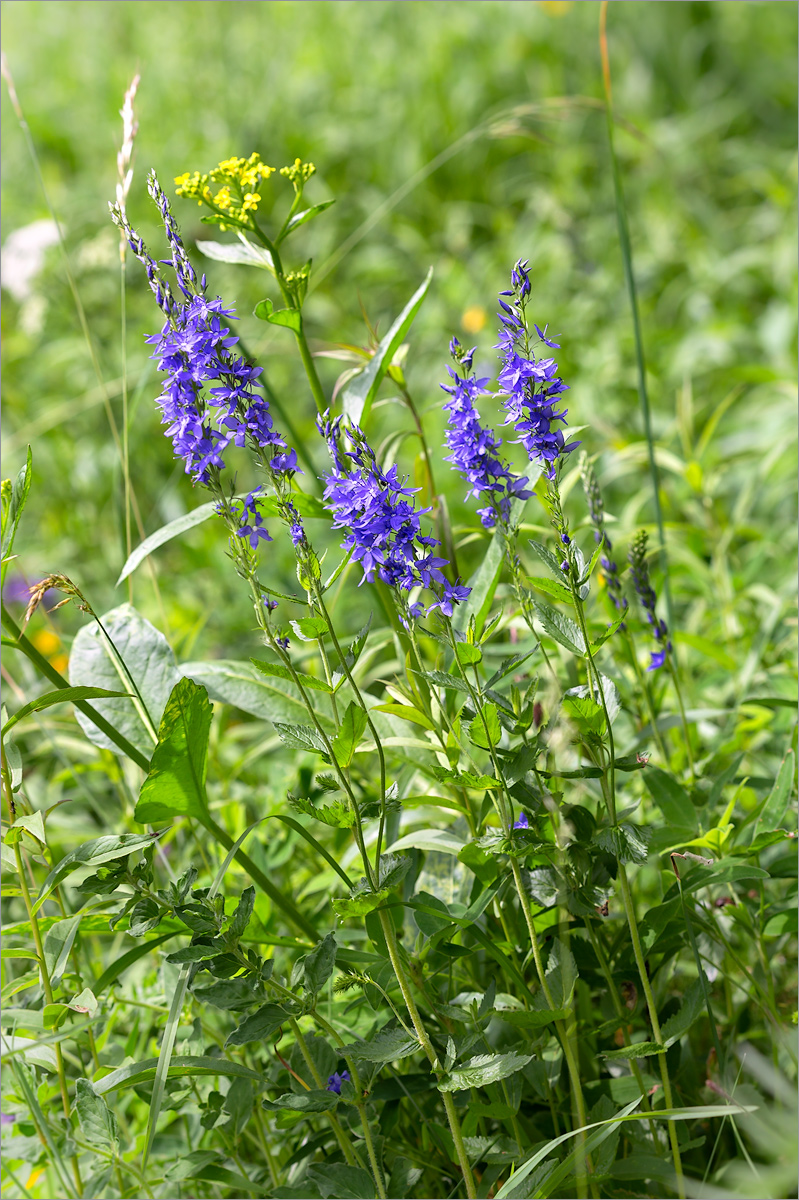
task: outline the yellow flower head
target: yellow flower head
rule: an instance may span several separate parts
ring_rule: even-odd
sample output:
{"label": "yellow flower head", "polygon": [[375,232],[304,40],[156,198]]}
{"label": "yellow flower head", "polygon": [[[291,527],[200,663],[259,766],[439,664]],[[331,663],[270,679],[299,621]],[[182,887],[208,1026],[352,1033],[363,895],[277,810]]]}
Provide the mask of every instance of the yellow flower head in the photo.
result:
{"label": "yellow flower head", "polygon": [[301,190],[304,185],[315,172],[315,165],[312,163],[303,163],[300,158],[296,158],[293,165],[282,167],[279,173],[290,180],[296,190]]}
{"label": "yellow flower head", "polygon": [[[261,181],[268,178],[276,169],[262,162],[259,153],[253,152],[248,159],[233,157],[222,161],[207,174],[189,173],[176,177],[177,194],[184,197],[197,198],[200,205],[204,203],[226,217],[226,223],[219,222],[221,229],[238,226],[251,227],[250,215],[256,211],[261,198],[258,187]],[[214,193],[209,185],[209,181],[223,185]]]}

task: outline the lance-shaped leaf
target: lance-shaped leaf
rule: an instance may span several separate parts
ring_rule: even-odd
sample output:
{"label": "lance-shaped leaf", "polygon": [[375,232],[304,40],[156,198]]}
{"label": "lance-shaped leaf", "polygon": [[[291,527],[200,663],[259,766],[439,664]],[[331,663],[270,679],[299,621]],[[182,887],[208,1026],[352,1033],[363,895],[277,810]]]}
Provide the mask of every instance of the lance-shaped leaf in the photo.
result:
{"label": "lance-shaped leaf", "polygon": [[533,1055],[524,1055],[513,1051],[505,1054],[480,1055],[470,1059],[467,1063],[451,1072],[437,1083],[441,1092],[450,1092],[485,1086],[505,1078],[520,1070],[532,1061]]}
{"label": "lance-shaped leaf", "polygon": [[209,732],[212,716],[212,708],[206,689],[189,678],[183,678],[174,687],[167,703],[159,729],[158,742],[152,756],[149,773],[142,787],[134,815],[135,819],[143,823],[161,822],[177,815],[184,815],[202,819],[207,813],[205,786]]}
{"label": "lance-shaped leaf", "polygon": [[359,1041],[342,1047],[342,1054],[375,1063],[386,1063],[405,1058],[421,1048],[418,1040],[401,1027],[384,1028],[368,1041]]}
{"label": "lance-shaped leaf", "polygon": [[576,655],[581,656],[585,655],[585,644],[581,630],[573,620],[549,606],[541,602],[533,601],[533,606],[538,619],[547,634],[560,644]]}
{"label": "lance-shaped leaf", "polygon": [[122,835],[105,835],[86,843],[60,860],[47,877],[33,906],[34,913],[58,884],[73,871],[82,867],[94,868],[111,860],[127,856],[136,851],[145,849],[153,844],[159,834],[124,834]]}
{"label": "lance-shaped leaf", "polygon": [[78,1079],[76,1085],[76,1096],[75,1105],[82,1133],[95,1150],[108,1150],[118,1146],[120,1133],[117,1120],[102,1097],[97,1094],[91,1082],[86,1079]]}
{"label": "lance-shaped leaf", "polygon": [[342,407],[346,420],[352,424],[363,426],[368,418],[373,401],[396,352],[402,343],[424,299],[430,284],[433,272],[431,267],[424,281],[413,295],[381,341],[373,357],[363,371],[350,382],[342,397]]}

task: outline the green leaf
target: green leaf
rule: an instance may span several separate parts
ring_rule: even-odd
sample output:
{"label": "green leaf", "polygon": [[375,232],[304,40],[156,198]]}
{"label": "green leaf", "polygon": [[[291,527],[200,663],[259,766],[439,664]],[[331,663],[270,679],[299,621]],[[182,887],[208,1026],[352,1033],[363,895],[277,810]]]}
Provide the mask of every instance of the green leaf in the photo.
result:
{"label": "green leaf", "polygon": [[528,544],[534,553],[539,559],[549,570],[554,578],[559,581],[566,591],[570,602],[571,602],[571,594],[569,590],[563,583],[564,573],[561,569],[560,560],[557,559],[546,546],[534,540],[530,539]]}
{"label": "green leaf", "polygon": [[240,243],[224,243],[213,241],[198,240],[194,243],[199,252],[209,259],[231,264],[256,266],[268,270],[274,275],[274,266],[271,254],[265,249],[249,241],[243,234],[239,233]]}
{"label": "green leaf", "polygon": [[539,621],[548,635],[571,652],[581,657],[585,654],[585,643],[580,629],[572,619],[560,613],[548,605],[533,600],[533,607]]}
{"label": "green leaf", "polygon": [[243,1045],[256,1041],[266,1043],[281,1026],[289,1021],[289,1017],[285,1010],[274,1004],[269,1003],[262,1006],[243,1021],[228,1037],[225,1043],[226,1047],[230,1046]]}
{"label": "green leaf", "polygon": [[455,690],[469,695],[469,688],[463,679],[458,676],[452,675],[442,671],[422,672],[423,677],[430,683],[451,690]]}
{"label": "green leaf", "polygon": [[29,445],[27,451],[26,465],[19,471],[13,485],[12,492],[7,511],[4,515],[2,530],[2,551],[1,556],[3,561],[2,572],[4,582],[7,565],[6,560],[11,554],[17,530],[30,489],[32,481],[32,452]]}
{"label": "green leaf", "polygon": [[562,1008],[534,1010],[522,1010],[506,1009],[494,1010],[493,1015],[513,1026],[527,1030],[534,1030],[556,1021],[565,1020],[570,1016],[571,1009],[567,1007]]}
{"label": "green leaf", "polygon": [[[289,669],[282,664],[275,664],[251,658],[251,662],[265,676],[284,679],[294,684],[294,677]],[[304,687],[329,693],[333,691],[332,687],[323,679],[297,671],[296,676]]]}
{"label": "green leaf", "polygon": [[605,631],[596,637],[592,644],[592,650],[598,649],[616,633],[629,615],[625,609]]}
{"label": "green leaf", "polygon": [[417,848],[429,851],[440,851],[458,856],[465,844],[465,840],[460,836],[451,830],[422,829],[403,836],[392,844],[392,852],[412,848]]}
{"label": "green leaf", "polygon": [[502,731],[497,712],[497,707],[490,703],[484,706],[481,714],[476,715],[469,726],[469,737],[473,744],[487,750],[498,745],[501,739]]}
{"label": "green leaf", "polygon": [[368,1041],[358,1041],[342,1047],[341,1053],[346,1056],[350,1056],[370,1062],[382,1064],[402,1059],[414,1053],[421,1048],[417,1038],[410,1036],[401,1026],[393,1028],[383,1028]]}
{"label": "green leaf", "polygon": [[[612,724],[620,710],[621,705],[619,695],[615,683],[604,674],[600,674],[600,679],[605,707],[607,708],[609,718]],[[566,696],[592,700],[596,694],[596,687],[585,684],[570,689],[566,692]],[[601,702],[596,700],[601,706]]]}
{"label": "green leaf", "polygon": [[661,1028],[661,1034],[665,1048],[669,1047],[679,1040],[689,1029],[705,1009],[704,992],[701,979],[697,979],[687,990],[679,1010],[664,1022]]}
{"label": "green leaf", "polygon": [[332,741],[332,747],[337,762],[342,769],[349,766],[366,727],[367,723],[367,712],[352,700],[344,713],[338,733]]}
{"label": "green leaf", "polygon": [[287,1110],[298,1112],[315,1113],[330,1111],[336,1107],[339,1101],[339,1096],[334,1092],[326,1090],[311,1090],[298,1093],[286,1093],[273,1101],[267,1100],[262,1101],[263,1108],[272,1112]]}
{"label": "green leaf", "polygon": [[586,735],[592,733],[601,735],[605,728],[605,716],[601,705],[591,698],[567,695],[563,697],[562,710],[573,723],[582,735]]}
{"label": "green leaf", "polygon": [[204,522],[215,514],[217,502],[213,501],[197,507],[180,517],[168,523],[146,538],[129,556],[116,582],[116,586],[123,582],[151,553],[162,545],[186,531]]}
{"label": "green leaf", "polygon": [[693,867],[683,881],[682,886],[684,892],[689,893],[702,887],[737,882],[744,880],[761,879],[768,878],[769,872],[758,867],[738,864],[728,859],[721,859],[711,867],[701,865]]}
{"label": "green leaf", "polygon": [[365,892],[353,898],[332,898],[331,903],[337,915],[341,918],[364,916],[384,902],[390,894],[388,888],[377,892]]}
{"label": "green leaf", "polygon": [[142,786],[133,819],[146,824],[163,822],[174,816],[203,817],[207,810],[205,784],[209,735],[213,711],[206,689],[186,677],[175,685],[166,706],[159,729],[158,742],[152,756],[149,773]]}
{"label": "green leaf", "polygon": [[528,582],[538,590],[542,591],[556,599],[569,604],[572,604],[572,595],[568,588],[560,581],[542,577],[533,576],[528,578]]}
{"label": "green leaf", "polygon": [[[301,698],[288,695],[286,690],[262,674],[252,663],[230,660],[216,660],[208,663],[191,662],[180,666],[180,673],[205,686],[212,700],[222,701],[260,718],[286,725],[303,724],[309,715]],[[332,730],[333,725],[328,699],[320,695],[315,706],[316,717],[324,728]]]}
{"label": "green leaf", "polygon": [[417,892],[411,902],[414,918],[419,928],[424,935],[430,937],[434,936],[452,924],[452,918],[446,905],[441,899],[425,891]]}
{"label": "green leaf", "polygon": [[456,656],[460,664],[467,666],[482,662],[483,653],[479,646],[468,643],[456,643]]}
{"label": "green leaf", "polygon": [[306,990],[314,996],[317,995],[330,977],[334,969],[337,949],[335,934],[331,932],[310,952],[306,955],[303,961],[303,983]]}
{"label": "green leaf", "polygon": [[221,980],[206,987],[194,989],[194,995],[199,1001],[227,1011],[236,1011],[248,1007],[259,998],[245,978],[240,978]]}
{"label": "green leaf", "polygon": [[307,1177],[317,1188],[324,1200],[373,1200],[375,1193],[375,1185],[369,1173],[361,1168],[332,1163],[313,1164],[308,1168]]}
{"label": "green leaf", "polygon": [[5,738],[10,729],[26,716],[35,711],[40,711],[59,703],[86,699],[119,697],[124,696],[130,699],[129,693],[120,691],[110,691],[102,688],[81,686],[65,688],[44,694],[31,701],[16,712],[7,720],[0,731],[0,737]]}
{"label": "green leaf", "polygon": [[764,926],[762,936],[766,938],[774,938],[789,934],[796,935],[799,924],[798,920],[799,912],[795,907],[785,911],[771,916]]}
{"label": "green leaf", "polygon": [[418,725],[429,730],[435,730],[436,726],[424,713],[409,705],[397,703],[388,703],[375,706],[373,711],[389,713],[401,719]]}
{"label": "green leaf", "polygon": [[310,207],[294,215],[288,222],[285,229],[278,240],[281,242],[292,232],[297,228],[329,208],[335,203],[335,199],[328,199]]}
{"label": "green leaf", "polygon": [[[547,983],[555,1008],[568,1008],[571,1004],[578,973],[574,957],[566,945],[559,941],[555,941],[550,951],[546,972]],[[533,998],[533,1007],[537,1010],[546,1010],[548,1006],[543,990],[540,989]]]}
{"label": "green leaf", "polygon": [[404,1200],[423,1174],[423,1167],[415,1166],[410,1160],[401,1155],[396,1155],[388,1184],[388,1195],[396,1200]]}
{"label": "green leaf", "polygon": [[292,308],[274,309],[271,299],[267,298],[255,305],[254,314],[257,318],[268,322],[274,325],[285,327],[290,329],[298,335],[301,330],[301,313],[299,309]]}
{"label": "green leaf", "polygon": [[289,802],[294,809],[324,823],[330,827],[351,828],[355,823],[355,813],[351,810],[347,801],[343,800],[334,801],[328,805],[316,805],[308,797],[298,797],[289,793],[288,798]]}
{"label": "green leaf", "polygon": [[451,1092],[486,1086],[505,1078],[520,1070],[533,1060],[533,1055],[524,1055],[513,1051],[505,1054],[485,1054],[474,1057],[461,1067],[451,1072],[437,1083],[438,1089],[443,1092]]}
{"label": "green leaf", "polygon": [[74,870],[83,867],[96,867],[111,860],[127,856],[138,850],[143,850],[152,845],[160,834],[141,834],[105,835],[84,844],[60,860],[47,877],[33,906],[33,911],[36,912],[55,887]]}
{"label": "green leaf", "polygon": [[[137,687],[153,729],[157,729],[172,690],[180,677],[172,651],[165,637],[129,604],[124,604],[101,616],[102,623]],[[69,681],[72,686],[98,686],[117,692],[121,685],[128,691],[128,683],[109,650],[97,623],[93,621],[80,629],[72,645],[69,663]],[[149,759],[155,739],[137,704],[125,697],[98,701],[96,707],[100,714]],[[118,746],[78,709],[76,716],[85,734],[94,744],[118,753]]]}
{"label": "green leaf", "polygon": [[119,1126],[115,1116],[109,1109],[103,1097],[97,1094],[91,1082],[87,1079],[78,1079],[76,1083],[76,1092],[75,1105],[81,1130],[85,1138],[94,1149],[114,1149],[118,1146],[120,1135]]}
{"label": "green leaf", "polygon": [[666,1048],[664,1045],[648,1041],[634,1044],[614,1051],[602,1052],[602,1057],[608,1060],[629,1060],[652,1056],[664,1052]]}
{"label": "green leaf", "polygon": [[796,757],[793,750],[788,750],[779,770],[774,786],[765,803],[755,826],[755,834],[762,823],[765,830],[770,832],[780,827],[784,822],[793,786],[796,770]]}
{"label": "green leaf", "polygon": [[346,422],[363,427],[368,419],[372,404],[381,382],[406,335],[424,299],[432,278],[433,271],[431,267],[424,281],[413,295],[380,342],[374,355],[362,372],[349,383],[342,396],[342,410]]}
{"label": "green leaf", "polygon": [[291,621],[291,625],[298,637],[304,641],[309,641],[318,640],[328,633],[328,627],[326,621],[320,617],[306,617]]}
{"label": "green leaf", "polygon": [[[470,596],[455,609],[452,624],[456,630],[463,631],[468,627],[471,617],[475,617],[475,632],[478,637],[482,635],[487,615],[493,602],[505,559],[506,547],[505,538],[500,529],[495,529],[483,559],[476,571],[466,582],[471,589]],[[514,525],[521,517],[526,501],[517,499],[511,502],[510,524]],[[541,473],[541,468],[528,464],[528,484],[532,488]]]}
{"label": "green leaf", "polygon": [[396,853],[393,851],[380,855],[378,881],[380,889],[395,887],[402,881],[412,866],[412,857]]}
{"label": "green leaf", "polygon": [[623,823],[619,826],[606,828],[599,831],[596,836],[596,843],[615,857],[623,864],[644,862],[648,854],[648,842],[650,834],[647,829],[628,823]]}
{"label": "green leaf", "polygon": [[655,766],[649,765],[643,776],[644,782],[669,825],[694,831],[698,828],[698,818],[696,810],[684,789],[666,772]]}
{"label": "green leaf", "polygon": [[[258,1088],[262,1088],[265,1083],[263,1073],[254,1071],[237,1062],[230,1061],[222,1057],[200,1056],[172,1056],[168,1072],[168,1078],[190,1078],[194,1076],[208,1076],[239,1077],[251,1079]],[[122,1087],[137,1086],[154,1079],[159,1059],[151,1058],[143,1061],[118,1068],[94,1084],[95,1093],[103,1095]]]}
{"label": "green leaf", "polygon": [[289,725],[273,721],[274,728],[284,745],[292,749],[315,751],[324,754],[329,754],[322,738],[314,727],[305,725]]}

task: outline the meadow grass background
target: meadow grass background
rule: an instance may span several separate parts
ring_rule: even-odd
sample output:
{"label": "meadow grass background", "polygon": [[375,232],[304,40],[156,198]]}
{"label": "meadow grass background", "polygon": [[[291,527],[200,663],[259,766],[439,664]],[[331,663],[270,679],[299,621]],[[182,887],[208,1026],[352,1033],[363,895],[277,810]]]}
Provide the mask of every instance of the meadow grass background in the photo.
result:
{"label": "meadow grass background", "polygon": [[[135,70],[142,74],[131,219],[154,248],[161,244],[144,180],[151,166],[168,186],[174,174],[256,149],[274,166],[302,155],[318,165],[312,198],[336,197],[335,207],[309,229],[304,247],[319,268],[386,203],[388,210],[322,279],[307,304],[307,327],[317,346],[367,340],[359,304],[383,331],[432,264],[434,284],[413,330],[406,374],[435,446],[441,443],[440,391],[451,333],[478,342],[480,374],[494,371],[495,297],[516,257],[532,260],[536,318],[561,335],[572,422],[591,425],[584,442],[599,461],[609,509],[627,529],[653,519],[636,388],[632,331],[618,245],[601,94],[597,4],[475,3],[45,3],[4,4],[3,42],[67,244],[103,372],[119,417],[120,340],[117,241],[106,210],[114,189],[121,97]],[[795,493],[795,7],[780,3],[614,3],[609,16],[616,110],[628,125],[617,134],[629,206],[667,521],[684,627],[741,652],[767,623],[778,643],[792,635],[780,622],[793,592]],[[37,281],[32,313],[4,295],[4,475],[16,473],[28,441],[34,444],[36,480],[19,550],[26,579],[57,568],[76,578],[100,611],[124,597],[112,586],[125,557],[122,475],[57,246]],[[224,565],[224,540],[208,525],[157,557],[165,613],[158,613],[146,575],[136,578],[135,601],[150,615],[166,616],[172,637],[205,652],[249,636],[246,599]],[[127,354],[131,391],[130,452],[134,485],[148,533],[200,501],[173,460],[152,402],[159,384],[142,337],[157,328],[156,314],[141,271],[129,266]],[[240,329],[323,467],[311,420],[313,408],[290,337],[266,328],[249,315],[265,288],[260,273],[209,263],[210,288],[237,304]],[[3,95],[3,235],[48,213],[15,116]],[[211,235],[192,203],[176,201],[186,239]],[[291,578],[292,561],[277,543],[271,550],[276,574]],[[726,409],[701,455],[700,432],[721,403]],[[455,478],[446,481],[456,523],[465,516]],[[321,359],[322,380],[331,388],[341,364]],[[427,165],[455,146],[447,160],[425,177]],[[57,628],[68,635],[77,618],[63,614]],[[406,443],[399,453],[409,471],[415,449]]]}
{"label": "meadow grass background", "polygon": [[[118,241],[106,209],[114,193],[122,95],[138,69],[136,169],[128,213],[156,256],[167,253],[144,182],[152,166],[170,194],[173,175],[256,150],[275,167],[301,156],[318,166],[307,196],[337,203],[296,239],[297,262],[311,255],[320,278],[304,310],[313,349],[368,340],[361,310],[383,332],[433,265],[434,282],[412,330],[405,373],[434,448],[443,442],[442,392],[450,335],[478,344],[477,374],[495,374],[495,301],[516,258],[530,258],[534,319],[557,334],[570,414],[597,466],[620,564],[635,527],[652,528],[653,508],[636,384],[634,341],[618,241],[601,85],[597,4],[473,2],[79,3],[4,3],[3,46],[66,242],[103,378],[119,421],[121,364]],[[757,699],[792,699],[796,689],[796,7],[788,3],[618,3],[610,5],[609,30],[619,153],[629,209],[675,603],[675,634],[688,707],[728,711],[728,717],[699,719],[699,736],[713,751],[706,780],[743,750],[749,775],[772,780],[795,728],[792,710]],[[122,473],[58,247],[53,246],[26,302],[3,292],[3,476],[14,476],[33,445],[34,483],[15,548],[19,558],[6,598],[15,617],[22,613],[21,585],[58,569],[73,578],[100,613],[129,598],[114,582],[126,557]],[[145,568],[133,577],[133,600],[168,636],[180,659],[247,658],[256,651],[248,600],[230,567],[220,527],[210,521],[154,555],[158,592]],[[68,800],[47,821],[56,857],[103,830],[138,830],[110,757],[86,743],[67,710],[49,710],[25,736],[26,794],[37,809]],[[144,339],[160,322],[141,270],[128,260],[127,319],[131,474],[147,534],[205,500],[173,460],[153,403],[160,385]],[[214,801],[231,828],[282,807],[296,771],[267,726],[227,707],[214,728],[208,777]],[[210,290],[237,306],[238,327],[322,472],[326,456],[313,427],[314,406],[291,337],[250,315],[272,283],[263,274],[207,262]],[[16,116],[3,93],[2,236],[49,215]],[[303,842],[275,836],[252,850],[260,865],[305,899],[327,884]],[[437,483],[448,499],[462,572],[468,576],[484,550],[461,485],[438,458]],[[71,607],[33,618],[29,635],[60,669],[84,615]],[[294,562],[287,539],[276,538],[263,557],[263,576],[278,590],[294,590]],[[795,1010],[793,958],[781,948],[773,962],[780,1012]],[[409,425],[386,384],[376,426],[386,439]],[[337,616],[353,632],[374,601],[351,586]],[[175,202],[186,242],[215,236],[189,202]],[[7,657],[8,670],[27,695],[42,686],[25,663]],[[416,443],[393,440],[403,471],[416,472]],[[318,368],[329,393],[343,364],[322,358]],[[191,834],[181,828],[173,842],[187,863],[196,852]],[[577,523],[586,513],[578,485],[567,500]],[[754,1037],[758,1015],[741,1017],[737,1033]],[[656,894],[655,872],[643,868],[641,892]],[[159,1151],[181,1153],[166,1132]],[[547,524],[533,501],[526,520]]]}

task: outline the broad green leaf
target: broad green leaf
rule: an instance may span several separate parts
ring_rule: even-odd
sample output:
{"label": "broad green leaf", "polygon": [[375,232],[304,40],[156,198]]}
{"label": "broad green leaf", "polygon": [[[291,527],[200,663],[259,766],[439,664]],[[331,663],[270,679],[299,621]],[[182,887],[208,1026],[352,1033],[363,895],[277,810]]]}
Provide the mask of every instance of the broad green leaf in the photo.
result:
{"label": "broad green leaf", "polygon": [[576,655],[582,657],[585,653],[585,643],[580,629],[572,619],[560,613],[548,605],[533,600],[533,606],[537,618],[547,634],[557,642]]}
{"label": "broad green leaf", "polygon": [[570,604],[572,603],[572,596],[569,590],[562,582],[545,577],[532,576],[528,578],[528,582],[534,587],[560,601]]}
{"label": "broad green leaf", "polygon": [[425,829],[407,834],[391,844],[391,850],[396,851],[417,848],[429,851],[441,851],[457,856],[466,844],[464,839],[450,830]]}
{"label": "broad green leaf", "polygon": [[375,1193],[375,1185],[369,1173],[361,1168],[334,1163],[312,1164],[306,1175],[319,1191],[324,1200],[373,1200]]}
{"label": "broad green leaf", "polygon": [[[168,699],[180,676],[170,647],[164,636],[129,604],[123,604],[99,618],[139,690],[146,712],[143,716],[138,704],[126,697],[97,701],[97,711],[149,759],[155,742],[155,735]],[[69,663],[69,681],[72,686],[98,686],[111,691],[130,690],[127,680],[111,654],[96,622],[92,622],[80,629],[72,645]],[[118,753],[117,745],[78,709],[76,716],[87,737],[95,744]]]}
{"label": "broad green leaf", "polygon": [[271,1112],[277,1112],[284,1110],[299,1112],[316,1113],[329,1111],[335,1108],[339,1102],[339,1096],[334,1092],[326,1090],[311,1090],[298,1093],[289,1092],[284,1094],[273,1101],[267,1100],[262,1101],[264,1109]]}
{"label": "broad green leaf", "polygon": [[767,938],[774,938],[789,934],[796,935],[799,924],[798,920],[799,914],[797,908],[792,908],[783,912],[775,914],[768,919],[763,929],[762,937]]}
{"label": "broad green leaf", "polygon": [[451,690],[455,690],[469,695],[469,688],[462,678],[442,671],[432,671],[430,672],[423,672],[423,677],[430,683]]}
{"label": "broad green leaf", "polygon": [[311,951],[303,959],[303,983],[306,990],[314,996],[319,993],[333,972],[335,964],[337,948],[335,934],[331,932]]}
{"label": "broad green leaf", "polygon": [[394,356],[405,338],[429,288],[433,272],[431,267],[424,281],[413,295],[380,342],[374,355],[362,372],[349,383],[342,396],[342,410],[346,422],[363,427],[368,419],[374,398]]}
{"label": "broad green leaf", "polygon": [[445,903],[438,897],[424,891],[415,894],[410,904],[417,924],[422,933],[429,937],[434,936],[452,924],[453,920]]}
{"label": "broad green leaf", "polygon": [[520,1070],[532,1061],[533,1055],[524,1055],[513,1051],[505,1054],[485,1054],[474,1057],[462,1066],[452,1071],[437,1083],[438,1089],[443,1092],[451,1092],[486,1086],[505,1078]]}
{"label": "broad green leaf", "polygon": [[254,1041],[266,1043],[282,1025],[289,1021],[289,1017],[285,1010],[274,1004],[270,1003],[264,1005],[245,1019],[228,1037],[225,1046],[245,1045]]}
{"label": "broad green leaf", "polygon": [[647,858],[649,833],[647,829],[625,822],[619,826],[601,829],[596,836],[596,843],[615,857],[623,864],[644,862]]}
{"label": "broad green leaf", "polygon": [[[294,683],[294,677],[289,669],[282,664],[276,664],[251,658],[251,662],[264,676],[279,678]],[[296,676],[303,687],[330,693],[334,689],[323,679],[297,671]]]}
{"label": "broad green leaf", "polygon": [[318,640],[328,632],[328,627],[326,621],[320,617],[306,617],[291,621],[291,625],[297,635],[301,640],[306,641]]}
{"label": "broad green leaf", "polygon": [[493,1015],[513,1026],[528,1030],[541,1028],[550,1023],[567,1019],[571,1010],[567,1007],[553,1009],[529,1010],[502,1009],[493,1011]]}
{"label": "broad green leaf", "polygon": [[[604,674],[600,674],[600,680],[602,687],[602,698],[599,697],[595,684],[590,687],[586,684],[569,689],[565,694],[570,697],[593,699],[600,705],[603,698],[612,725],[621,708],[620,698],[615,683]],[[629,762],[620,769],[632,769],[633,764]]]}
{"label": "broad green leaf", "polygon": [[153,551],[180,534],[204,522],[215,514],[216,502],[212,501],[197,507],[163,526],[145,539],[129,556],[116,582],[116,586],[123,582]]}
{"label": "broad green leaf", "polygon": [[174,816],[203,817],[207,809],[205,786],[209,733],[213,712],[206,689],[186,677],[175,685],[165,708],[158,734],[159,739],[152,756],[149,773],[142,786],[133,819],[145,824],[160,823]]}
{"label": "broad green leaf", "polygon": [[685,790],[666,772],[655,766],[649,765],[643,776],[644,782],[669,825],[679,828],[694,831],[698,828],[697,812]]}
{"label": "broad green leaf", "polygon": [[96,1149],[112,1149],[118,1146],[120,1134],[118,1122],[103,1097],[97,1094],[91,1082],[87,1079],[77,1079],[75,1105],[82,1133],[87,1141]]}
{"label": "broad green leaf", "polygon": [[69,956],[73,946],[83,914],[78,913],[72,916],[56,921],[45,934],[43,947],[46,969],[53,987],[57,986],[67,966]]}
{"label": "broad green leaf", "polygon": [[483,706],[482,713],[478,713],[471,722],[469,729],[469,739],[476,745],[486,750],[498,745],[501,739],[502,731],[497,712],[497,707],[490,703]]}
{"label": "broad green leaf", "polygon": [[605,728],[605,716],[601,705],[589,697],[567,695],[563,697],[562,710],[576,727],[582,735],[594,734],[602,734]]}
{"label": "broad green leaf", "polygon": [[480,647],[469,643],[456,643],[456,657],[461,665],[468,666],[482,662],[483,653]]}
{"label": "broad green leaf", "polygon": [[332,747],[336,760],[340,767],[345,768],[349,766],[367,725],[367,712],[352,700],[348,705],[342,718],[339,730],[332,742]]}
{"label": "broad green leaf", "polygon": [[725,859],[718,862],[711,867],[701,865],[693,867],[683,882],[682,886],[684,892],[689,893],[703,887],[712,885],[717,886],[721,884],[738,882],[744,880],[768,878],[769,873],[761,868],[741,864]]}
{"label": "broad green leaf", "polygon": [[294,809],[326,824],[331,827],[350,828],[355,824],[356,816],[346,800],[338,800],[326,805],[316,805],[308,798],[295,796],[289,793],[288,798],[289,802]]}
{"label": "broad green leaf", "polygon": [[378,880],[380,889],[395,887],[402,881],[410,869],[414,860],[409,856],[396,853],[393,846],[391,851],[380,856]]}
{"label": "broad green leaf", "polygon": [[75,869],[87,867],[94,868],[106,862],[129,855],[152,845],[160,834],[141,834],[105,835],[86,843],[60,860],[47,877],[33,906],[33,911],[36,912],[55,887]]}
{"label": "broad green leaf", "polygon": [[[571,952],[563,942],[555,941],[550,951],[546,972],[547,983],[555,1008],[568,1008],[571,1004],[578,973],[575,961]],[[549,1007],[542,989],[538,989],[533,998],[533,1007],[537,1010],[545,1010]]]}
{"label": "broad green leaf", "polygon": [[388,1184],[388,1195],[396,1200],[404,1200],[423,1174],[423,1167],[416,1166],[408,1159],[401,1155],[396,1155]]}
{"label": "broad green leaf", "polygon": [[401,1027],[382,1029],[368,1041],[360,1041],[344,1046],[341,1051],[342,1054],[375,1063],[389,1063],[404,1058],[420,1049],[420,1044],[416,1038],[411,1036]]}
{"label": "broad green leaf", "polygon": [[[227,660],[216,660],[205,663],[198,662],[182,664],[179,669],[181,675],[188,676],[206,687],[212,700],[223,701],[262,719],[289,725],[307,723],[308,713],[300,698],[288,695],[287,691],[264,675],[250,662]],[[333,725],[328,698],[320,694],[314,706],[317,719],[326,730],[332,731]]]}
{"label": "broad green leaf", "polygon": [[26,704],[9,718],[0,731],[0,737],[4,738],[13,726],[32,712],[41,711],[56,704],[77,700],[118,697],[125,696],[129,698],[129,693],[117,690],[112,692],[101,687],[77,687],[63,688],[40,696]]}

